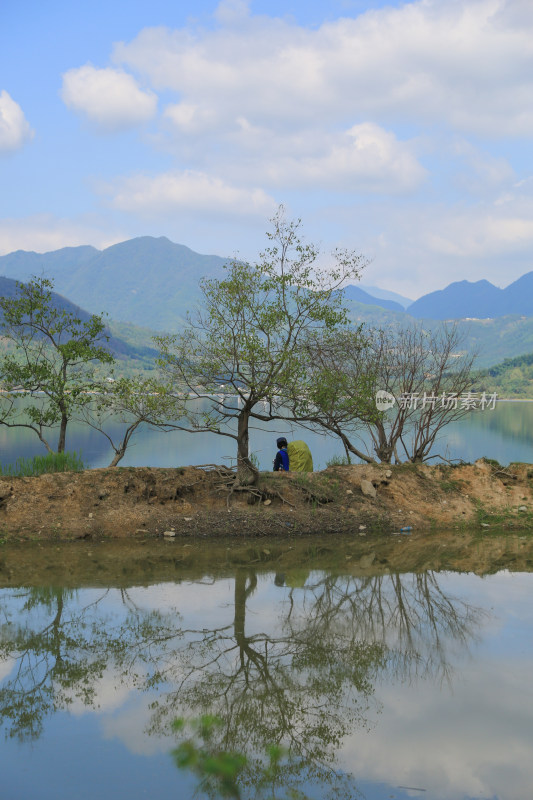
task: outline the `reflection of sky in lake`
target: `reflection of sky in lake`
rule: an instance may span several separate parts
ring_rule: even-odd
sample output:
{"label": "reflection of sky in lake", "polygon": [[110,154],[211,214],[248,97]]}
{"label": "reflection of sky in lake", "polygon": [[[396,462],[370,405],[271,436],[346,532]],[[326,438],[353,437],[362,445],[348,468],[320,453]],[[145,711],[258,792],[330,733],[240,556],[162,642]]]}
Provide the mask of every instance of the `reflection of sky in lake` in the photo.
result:
{"label": "reflection of sky in lake", "polygon": [[495,798],[519,800],[530,796],[533,777],[533,693],[531,677],[533,673],[533,608],[527,600],[533,590],[533,575],[504,572],[483,578],[448,573],[442,584],[450,591],[492,612],[479,642],[468,658],[463,661],[450,686],[442,686],[440,691],[426,679],[397,687],[392,683],[380,685],[376,693],[383,706],[378,725],[367,734],[358,731],[343,745],[342,764],[367,780],[386,781],[391,786],[404,785],[425,788],[424,796],[437,800],[460,800],[466,797]]}
{"label": "reflection of sky in lake", "polygon": [[[357,727],[343,740],[338,754],[340,767],[355,774],[357,786],[369,800],[420,796],[419,792],[397,788],[401,786],[424,788],[423,796],[437,800],[460,800],[464,798],[501,798],[519,800],[529,796],[533,779],[533,689],[533,608],[529,601],[533,591],[533,575],[504,572],[482,578],[471,574],[442,573],[435,575],[440,591],[457,609],[465,602],[489,612],[480,616],[473,637],[460,647],[445,632],[441,637],[448,654],[450,670],[444,675],[396,674],[390,668],[378,674],[366,726]],[[73,697],[69,710],[48,717],[42,736],[30,745],[7,739],[1,749],[2,795],[7,800],[53,800],[126,797],[131,800],[155,796],[159,798],[193,797],[192,781],[177,771],[168,755],[172,743],[161,735],[147,736],[145,732],[157,694],[154,688],[139,692],[138,677],[119,674],[108,665],[97,678],[93,702],[88,705]],[[118,590],[82,589],[67,599],[65,617],[77,618],[84,608],[100,616],[108,632],[124,623],[129,608],[168,613],[181,629],[210,630],[234,624],[234,579],[230,576],[217,580],[207,576],[201,581],[128,588],[125,595]],[[304,589],[301,573],[281,587],[274,584],[274,574],[262,573],[247,603],[246,634],[280,634],[280,622],[289,618],[296,629],[314,598],[312,585],[320,585],[321,572],[309,572]],[[16,665],[8,658],[2,663],[4,679],[13,679]],[[46,624],[47,615],[42,607],[32,612],[33,623]],[[4,589],[4,609],[22,608],[23,598],[7,602]],[[405,575],[401,577],[407,592],[417,577]],[[392,579],[386,576],[379,588],[387,593]],[[348,582],[341,578],[336,585],[341,594]],[[388,630],[387,638],[397,643],[394,630]],[[186,635],[179,645],[183,647],[190,638]],[[174,712],[180,714],[179,701]]]}
{"label": "reflection of sky in lake", "polygon": [[[459,458],[471,462],[483,456],[505,463],[512,461],[533,462],[533,402],[498,403],[495,410],[478,411],[445,428],[436,443],[433,453],[452,459]],[[121,462],[121,466],[177,466],[213,463],[234,463],[236,443],[227,437],[207,434],[193,434],[180,431],[165,432],[143,428],[139,431]],[[338,439],[300,428],[278,421],[262,428],[253,425],[250,432],[250,451],[256,454],[262,469],[270,470],[276,449],[275,440],[278,435],[286,435],[288,439],[301,438],[308,442],[313,454],[315,469],[322,469],[333,456],[344,456],[344,450]],[[87,426],[71,423],[67,435],[67,449],[81,452],[85,463],[91,467],[103,467],[110,463],[112,452],[104,437]],[[28,457],[45,451],[36,436],[29,431],[4,428],[0,426],[0,459],[3,464],[11,463],[20,456]],[[359,441],[356,445],[370,453],[370,444]],[[119,433],[120,426],[116,425],[109,429],[115,435]]]}

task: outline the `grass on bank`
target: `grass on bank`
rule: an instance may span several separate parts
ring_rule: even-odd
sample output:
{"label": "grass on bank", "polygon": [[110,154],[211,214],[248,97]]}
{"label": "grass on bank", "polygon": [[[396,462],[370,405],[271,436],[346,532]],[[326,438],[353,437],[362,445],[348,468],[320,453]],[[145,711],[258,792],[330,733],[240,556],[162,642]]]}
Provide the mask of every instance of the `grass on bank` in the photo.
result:
{"label": "grass on bank", "polygon": [[61,453],[49,453],[45,455],[37,455],[30,458],[19,457],[14,464],[6,465],[0,465],[0,475],[12,477],[27,477],[36,476],[47,473],[51,473],[75,471],[82,471],[86,468],[81,457],[81,453],[73,452],[65,452]]}

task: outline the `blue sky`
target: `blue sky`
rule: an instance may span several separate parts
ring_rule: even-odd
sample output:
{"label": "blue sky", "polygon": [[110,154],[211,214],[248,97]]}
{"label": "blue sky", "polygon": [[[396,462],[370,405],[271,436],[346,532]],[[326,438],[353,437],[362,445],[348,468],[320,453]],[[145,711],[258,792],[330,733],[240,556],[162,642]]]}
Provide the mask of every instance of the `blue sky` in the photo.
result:
{"label": "blue sky", "polygon": [[502,287],[533,268],[533,151],[533,3],[529,0],[425,0],[385,3],[374,0],[289,1],[233,0],[191,2],[100,0],[83,3],[2,0],[0,22],[0,255],[18,249],[45,251],[82,243],[101,247],[139,235],[165,235],[200,252],[253,258],[263,247],[269,219],[281,202],[291,217],[302,217],[304,233],[327,251],[338,245],[361,252],[370,259],[363,281],[415,297],[456,280],[486,278]]}

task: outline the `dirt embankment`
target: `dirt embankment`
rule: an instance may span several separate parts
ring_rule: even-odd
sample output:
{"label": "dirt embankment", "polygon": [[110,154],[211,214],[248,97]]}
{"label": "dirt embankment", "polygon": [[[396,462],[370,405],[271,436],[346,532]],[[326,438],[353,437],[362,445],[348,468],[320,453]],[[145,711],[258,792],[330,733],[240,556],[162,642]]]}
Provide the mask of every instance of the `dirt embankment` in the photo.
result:
{"label": "dirt embankment", "polygon": [[257,536],[349,533],[395,532],[406,526],[418,531],[472,527],[533,530],[533,464],[515,464],[505,469],[484,460],[458,467],[417,465],[379,466],[356,465],[331,467],[319,473],[262,473],[255,493],[228,490],[228,475],[224,469],[183,468],[175,469],[136,468],[103,469],[0,481],[0,540],[151,537],[158,536]]}

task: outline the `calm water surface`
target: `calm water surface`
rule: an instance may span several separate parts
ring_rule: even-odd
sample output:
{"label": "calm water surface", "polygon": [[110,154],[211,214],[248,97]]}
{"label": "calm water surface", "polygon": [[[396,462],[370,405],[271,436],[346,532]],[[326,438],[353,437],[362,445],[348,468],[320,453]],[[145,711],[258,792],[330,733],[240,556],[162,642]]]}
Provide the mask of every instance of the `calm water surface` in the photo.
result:
{"label": "calm water surface", "polygon": [[0,716],[4,737],[0,751],[3,800],[71,800],[203,797],[194,778],[176,768],[171,752],[180,739],[172,727],[173,719],[210,713],[222,718],[212,745],[244,752],[250,759],[242,797],[255,797],[253,786],[267,746],[276,741],[290,751],[278,797],[286,797],[288,787],[299,788],[310,797],[387,798],[425,797],[440,800],[475,798],[521,800],[531,796],[533,737],[533,575],[528,572],[491,572],[489,553],[521,552],[532,543],[523,538],[479,541],[471,546],[471,571],[462,573],[442,568],[453,555],[417,556],[437,568],[411,572],[395,572],[393,555],[418,546],[414,537],[389,537],[378,546],[367,539],[256,544],[243,551],[179,542],[134,545],[134,552],[116,545],[77,543],[67,547],[3,547],[0,552],[1,599],[0,642]]}
{"label": "calm water surface", "polygon": [[[533,402],[499,402],[494,410],[477,411],[444,429],[435,446],[434,453],[450,459],[462,459],[471,463],[482,456],[495,459],[504,464],[514,461],[533,462]],[[121,463],[122,466],[154,466],[166,467],[212,463],[234,463],[236,444],[228,437],[206,434],[192,434],[179,431],[165,432],[143,428],[138,432]],[[338,439],[279,422],[262,428],[251,427],[250,436],[250,450],[256,455],[261,469],[272,469],[276,436],[285,435],[290,439],[303,438],[308,442],[313,454],[315,469],[323,469],[333,456],[344,456],[344,450]],[[85,464],[89,467],[103,467],[109,464],[113,453],[105,438],[85,425],[70,423],[67,434],[67,449],[81,452]],[[33,432],[20,429],[7,429],[0,426],[0,461],[3,465],[13,463],[20,456],[29,457],[46,452]],[[121,426],[117,423],[107,429],[111,435],[119,438]],[[361,449],[371,451],[368,443],[359,440],[358,445]]]}

